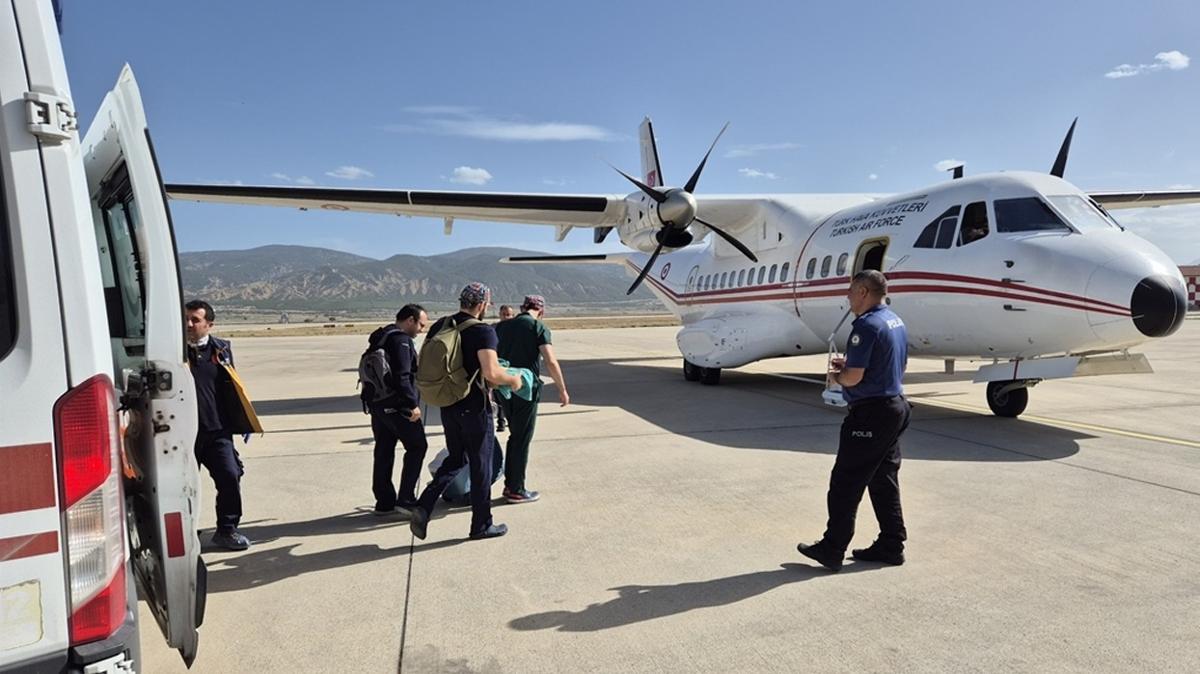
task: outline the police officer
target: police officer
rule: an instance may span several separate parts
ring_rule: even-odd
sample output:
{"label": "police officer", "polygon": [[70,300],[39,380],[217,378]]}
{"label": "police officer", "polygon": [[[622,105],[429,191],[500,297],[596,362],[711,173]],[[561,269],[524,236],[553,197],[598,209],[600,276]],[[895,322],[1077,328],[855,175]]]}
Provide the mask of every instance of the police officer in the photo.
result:
{"label": "police officer", "polygon": [[872,546],[852,551],[854,559],[903,565],[906,534],[902,513],[898,480],[901,457],[899,440],[909,423],[911,406],[904,397],[901,382],[907,363],[907,333],[903,321],[883,302],[887,292],[886,278],[879,271],[865,270],[854,275],[848,294],[850,308],[858,317],[853,323],[845,358],[833,358],[827,377],[830,383],[840,385],[849,410],[841,428],[840,442],[827,496],[828,522],[823,538],[812,545],[798,544],[798,551],[836,573],[842,566],[845,552],[853,536],[856,515],[864,490],[868,491],[881,533]]}
{"label": "police officer", "polygon": [[[419,407],[420,399],[414,380],[418,361],[414,338],[425,330],[428,323],[427,313],[420,305],[407,304],[396,315],[394,326],[385,326],[379,336],[373,335],[372,344],[378,343],[383,349],[389,365],[392,396],[368,405],[375,442],[372,487],[375,499],[374,513],[382,515],[398,511],[408,515],[416,503],[416,487],[428,445]],[[397,441],[403,445],[404,451],[399,490],[397,491],[392,479]]]}
{"label": "police officer", "polygon": [[237,530],[242,514],[240,479],[245,469],[232,440],[230,406],[237,403],[226,398],[233,394],[228,374],[221,365],[233,366],[233,357],[230,343],[209,334],[215,318],[212,306],[202,300],[191,300],[185,306],[189,363],[196,390],[199,426],[194,449],[198,463],[207,468],[216,486],[217,494],[215,501],[218,528],[212,538],[212,544],[232,550],[246,550],[251,542]]}
{"label": "police officer", "polygon": [[[462,366],[472,384],[466,398],[440,409],[448,454],[412,509],[410,528],[416,539],[425,539],[429,520],[438,498],[461,470],[470,470],[472,515],[469,534],[471,539],[485,539],[506,535],[507,527],[492,521],[490,495],[494,442],[493,419],[490,397],[483,381],[494,386],[505,385],[518,388],[522,385],[521,377],[507,373],[499,364],[496,352],[497,338],[493,326],[480,322],[461,330],[461,352]],[[460,311],[455,315],[442,318],[430,328],[427,339],[433,339],[442,329],[453,330],[467,320],[481,321],[490,301],[490,290],[483,284],[476,282],[466,286],[459,295]]]}
{"label": "police officer", "polygon": [[516,395],[500,400],[500,406],[509,421],[510,431],[505,454],[505,485],[503,496],[509,504],[532,503],[540,498],[539,492],[527,490],[525,482],[530,446],[534,432],[542,385],[539,375],[539,360],[543,358],[556,384],[561,406],[567,406],[570,400],[560,365],[553,351],[551,333],[542,321],[545,310],[545,299],[540,295],[529,295],[524,298],[519,316],[497,325],[498,355],[509,362],[511,366],[530,369],[534,375],[531,398],[527,401]]}

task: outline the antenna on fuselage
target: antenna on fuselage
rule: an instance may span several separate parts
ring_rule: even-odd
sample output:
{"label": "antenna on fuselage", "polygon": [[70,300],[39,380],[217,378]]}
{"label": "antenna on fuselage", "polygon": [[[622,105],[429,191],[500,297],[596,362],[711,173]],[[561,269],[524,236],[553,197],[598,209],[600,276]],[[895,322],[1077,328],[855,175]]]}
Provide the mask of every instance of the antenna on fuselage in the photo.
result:
{"label": "antenna on fuselage", "polygon": [[964,174],[964,164],[960,164],[949,168],[945,170],[952,171],[952,179],[961,179]]}

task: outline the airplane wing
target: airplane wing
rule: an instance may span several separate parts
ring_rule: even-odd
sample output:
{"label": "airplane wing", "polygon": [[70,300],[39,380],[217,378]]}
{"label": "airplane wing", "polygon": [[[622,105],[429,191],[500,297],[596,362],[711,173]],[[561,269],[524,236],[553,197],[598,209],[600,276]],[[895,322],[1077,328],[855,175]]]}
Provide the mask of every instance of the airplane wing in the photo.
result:
{"label": "airplane wing", "polygon": [[1168,190],[1166,191],[1136,191],[1114,192],[1093,192],[1088,195],[1107,210],[1151,207],[1168,206],[1200,203],[1200,190]]}
{"label": "airplane wing", "polygon": [[626,216],[626,203],[623,195],[581,195],[463,192],[263,186],[167,184],[164,189],[171,199],[216,203],[275,206],[342,211],[356,211],[397,215],[581,227],[611,227],[623,222]]}

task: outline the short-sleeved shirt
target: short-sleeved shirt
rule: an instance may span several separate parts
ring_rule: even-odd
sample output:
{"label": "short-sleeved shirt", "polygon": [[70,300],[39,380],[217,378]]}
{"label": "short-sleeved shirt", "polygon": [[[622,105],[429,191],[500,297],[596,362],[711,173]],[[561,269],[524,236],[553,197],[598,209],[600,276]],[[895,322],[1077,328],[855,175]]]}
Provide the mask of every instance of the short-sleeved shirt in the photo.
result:
{"label": "short-sleeved shirt", "polygon": [[540,374],[539,368],[540,346],[552,344],[551,331],[545,324],[528,313],[522,313],[512,319],[503,322],[496,327],[499,342],[498,356],[508,361],[511,366],[530,369],[535,376]]}
{"label": "short-sleeved shirt", "polygon": [[847,346],[845,368],[865,368],[862,381],[856,386],[843,388],[843,397],[849,403],[869,398],[897,396],[903,394],[902,379],[907,363],[907,332],[903,321],[885,305],[880,304],[859,316],[853,323]]}
{"label": "short-sleeved shirt", "polygon": [[[447,409],[464,409],[476,406],[483,408],[486,397],[479,385],[482,376],[479,372],[480,366],[478,351],[486,349],[495,351],[497,347],[497,336],[494,328],[486,323],[480,323],[462,331],[461,336],[463,367],[469,377],[474,376],[471,392],[467,397],[451,406]],[[450,317],[439,319],[429,330],[426,339],[431,338],[444,327],[450,318],[456,325],[466,320],[471,320],[476,318],[462,311]]]}

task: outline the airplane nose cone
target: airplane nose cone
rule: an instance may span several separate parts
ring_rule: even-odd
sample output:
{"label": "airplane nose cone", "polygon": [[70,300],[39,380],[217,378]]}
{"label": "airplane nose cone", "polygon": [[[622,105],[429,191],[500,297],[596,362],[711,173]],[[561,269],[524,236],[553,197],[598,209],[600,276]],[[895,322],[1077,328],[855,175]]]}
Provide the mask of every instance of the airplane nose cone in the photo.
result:
{"label": "airplane nose cone", "polygon": [[1166,276],[1148,276],[1140,281],[1133,291],[1130,303],[1132,318],[1137,329],[1146,336],[1155,338],[1168,336],[1176,331],[1183,323],[1186,312],[1186,299],[1183,289]]}

